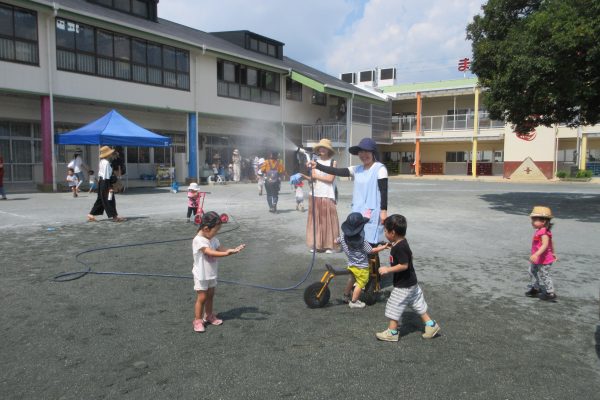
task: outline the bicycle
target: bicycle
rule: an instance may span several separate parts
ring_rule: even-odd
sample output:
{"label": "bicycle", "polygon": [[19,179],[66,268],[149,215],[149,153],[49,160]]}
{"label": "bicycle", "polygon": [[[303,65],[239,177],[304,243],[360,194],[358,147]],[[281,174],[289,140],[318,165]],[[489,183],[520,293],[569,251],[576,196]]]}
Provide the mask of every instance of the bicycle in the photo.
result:
{"label": "bicycle", "polygon": [[[336,268],[329,264],[326,264],[326,270],[320,281],[312,284],[307,287],[304,292],[304,301],[309,308],[320,308],[325,306],[329,301],[331,294],[329,285],[335,276],[348,275],[352,272],[345,268],[342,269]],[[380,260],[378,254],[373,254],[369,256],[369,279],[361,296],[362,301],[368,305],[372,305],[376,303],[381,289],[381,278],[378,272],[380,265]]]}

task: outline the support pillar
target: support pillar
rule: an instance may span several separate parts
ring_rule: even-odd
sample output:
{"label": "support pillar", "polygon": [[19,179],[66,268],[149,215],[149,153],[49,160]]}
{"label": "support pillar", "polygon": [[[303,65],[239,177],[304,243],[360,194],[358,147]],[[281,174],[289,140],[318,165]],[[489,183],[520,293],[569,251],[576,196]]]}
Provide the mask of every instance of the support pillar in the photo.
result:
{"label": "support pillar", "polygon": [[[471,158],[472,163],[471,168],[472,166],[471,172],[473,177],[477,177],[477,155],[479,124],[479,87],[476,87],[475,90],[474,119],[473,137],[472,156],[472,160]],[[456,120],[456,116],[454,119]]]}
{"label": "support pillar", "polygon": [[188,153],[189,157],[188,164],[188,179],[193,179],[197,181],[198,175],[198,137],[197,120],[197,116],[195,112],[193,113],[188,113]]}
{"label": "support pillar", "polygon": [[582,135],[581,142],[580,158],[579,169],[582,170],[586,170],[587,158],[587,133],[584,132]]}
{"label": "support pillar", "polygon": [[41,146],[43,173],[43,184],[44,186],[53,184],[53,164],[52,166],[53,138],[52,120],[51,111],[51,101],[49,96],[41,96],[41,114],[40,121],[41,139],[42,141]]}
{"label": "support pillar", "polygon": [[419,137],[421,133],[422,107],[422,102],[421,93],[417,91],[417,115],[415,141],[416,141],[415,146],[415,167],[414,169],[416,177],[421,175],[421,162],[420,145],[420,141]]}

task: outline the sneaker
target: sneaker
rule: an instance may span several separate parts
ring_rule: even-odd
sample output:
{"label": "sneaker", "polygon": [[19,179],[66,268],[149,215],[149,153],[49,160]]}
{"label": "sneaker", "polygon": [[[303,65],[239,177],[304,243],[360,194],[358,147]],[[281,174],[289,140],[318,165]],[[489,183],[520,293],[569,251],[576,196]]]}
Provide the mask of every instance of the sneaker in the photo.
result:
{"label": "sneaker", "polygon": [[218,318],[215,314],[210,314],[205,317],[203,321],[206,323],[217,326],[223,324],[223,320]]}
{"label": "sneaker", "polygon": [[528,297],[538,297],[539,292],[540,293],[539,289],[534,288],[530,288],[525,294]]}
{"label": "sneaker", "polygon": [[327,254],[331,254],[334,252],[332,250],[328,249],[324,252]]}
{"label": "sneaker", "polygon": [[441,328],[440,327],[438,323],[436,322],[434,326],[429,326],[425,325],[425,333],[421,334],[424,339],[431,339],[435,337],[439,332]]}
{"label": "sneaker", "polygon": [[399,341],[399,333],[393,334],[392,334],[390,329],[389,329],[384,330],[384,331],[376,333],[376,335],[377,339],[382,341],[397,342]]}
{"label": "sneaker", "polygon": [[552,293],[542,293],[539,295],[539,299],[542,300],[546,301],[550,301],[554,302],[555,301],[557,297],[556,294]]}
{"label": "sneaker", "polygon": [[205,332],[205,327],[202,319],[195,319],[193,322],[193,328],[195,332]]}
{"label": "sneaker", "polygon": [[356,308],[361,309],[366,307],[366,304],[363,302],[359,300],[354,301],[356,302],[350,301],[348,304],[350,308]]}
{"label": "sneaker", "polygon": [[343,296],[342,300],[344,304],[349,304],[351,301],[351,295],[349,294],[343,294]]}

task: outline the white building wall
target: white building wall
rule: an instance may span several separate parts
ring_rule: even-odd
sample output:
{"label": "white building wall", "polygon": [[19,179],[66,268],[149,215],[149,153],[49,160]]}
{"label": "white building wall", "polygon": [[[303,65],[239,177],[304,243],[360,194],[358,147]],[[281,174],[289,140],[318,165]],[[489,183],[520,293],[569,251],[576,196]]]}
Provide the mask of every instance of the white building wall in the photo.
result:
{"label": "white building wall", "polygon": [[504,161],[522,161],[529,157],[534,161],[553,161],[555,157],[555,137],[554,128],[538,127],[536,130],[535,138],[529,141],[521,139],[514,133],[511,127],[507,125],[505,128],[504,143]]}

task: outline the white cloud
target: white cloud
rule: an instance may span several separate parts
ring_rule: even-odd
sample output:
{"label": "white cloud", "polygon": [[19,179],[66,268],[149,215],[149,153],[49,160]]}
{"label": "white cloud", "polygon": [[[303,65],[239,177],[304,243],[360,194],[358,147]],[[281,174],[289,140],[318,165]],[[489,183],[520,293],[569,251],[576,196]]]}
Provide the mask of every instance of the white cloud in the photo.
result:
{"label": "white cloud", "polygon": [[465,38],[465,27],[479,11],[483,1],[477,0],[436,0],[404,1],[400,7],[396,0],[371,0],[366,6],[363,18],[355,23],[347,32],[334,38],[334,50],[327,58],[326,68],[330,71],[345,72],[381,67],[398,66],[398,80],[405,81],[459,78],[463,75],[456,70],[457,61],[461,58],[471,56],[471,47]]}
{"label": "white cloud", "polygon": [[471,56],[470,44],[465,40],[465,27],[479,11],[484,0],[306,0],[299,2],[276,0],[263,0],[252,2],[237,0],[204,1],[192,0],[164,0],[159,3],[159,16],[189,26],[205,31],[249,30],[285,43],[284,51],[287,56],[336,76],[340,73],[380,67],[397,66],[399,81],[447,79],[463,77],[456,69],[458,59]]}

